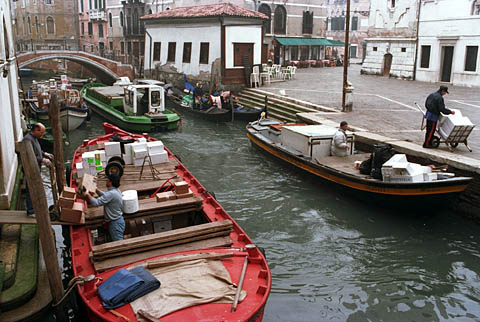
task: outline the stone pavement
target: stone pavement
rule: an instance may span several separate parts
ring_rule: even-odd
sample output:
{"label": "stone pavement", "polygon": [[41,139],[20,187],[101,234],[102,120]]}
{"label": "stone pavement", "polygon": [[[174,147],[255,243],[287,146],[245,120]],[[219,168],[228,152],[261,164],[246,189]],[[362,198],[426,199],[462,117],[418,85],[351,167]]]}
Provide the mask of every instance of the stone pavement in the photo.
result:
{"label": "stone pavement", "polygon": [[[338,110],[338,113],[320,112],[321,116],[337,123],[345,119],[352,127],[360,128],[395,139],[403,140],[422,145],[424,138],[425,130],[420,130],[422,114],[415,106],[414,101],[424,108],[425,97],[439,88],[440,83],[431,83],[393,79],[385,77],[360,74],[360,65],[350,65],[348,73],[348,79],[354,86],[353,112],[342,113],[341,108],[343,71],[343,67],[297,69],[296,78],[282,82],[275,82],[269,85],[263,86],[259,89],[278,94],[280,89],[285,89],[288,96]],[[470,88],[449,85],[449,93],[444,98],[447,107],[461,110],[463,115],[469,117],[473,124],[477,126],[469,136],[469,145],[473,150],[472,154],[462,143],[456,149],[454,153],[480,160],[480,89],[475,87]],[[446,145],[442,143],[438,150],[449,151]]]}

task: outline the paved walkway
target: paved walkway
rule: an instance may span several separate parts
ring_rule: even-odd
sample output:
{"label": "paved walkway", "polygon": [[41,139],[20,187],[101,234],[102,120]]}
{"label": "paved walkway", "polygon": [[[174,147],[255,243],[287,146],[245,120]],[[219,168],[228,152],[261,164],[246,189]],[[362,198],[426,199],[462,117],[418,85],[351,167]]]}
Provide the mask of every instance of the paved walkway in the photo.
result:
{"label": "paved walkway", "polygon": [[[276,82],[259,88],[277,94],[282,88],[291,97],[336,109],[340,113],[322,113],[322,116],[339,123],[342,120],[346,120],[351,126],[362,128],[389,137],[419,144],[423,143],[425,132],[420,130],[422,115],[413,102],[417,102],[423,107],[427,95],[439,89],[439,84],[386,78],[387,77],[360,75],[360,65],[350,65],[348,80],[355,86],[353,112],[347,113],[341,113],[343,67],[297,69],[296,78],[282,82]],[[471,154],[462,143],[456,148],[455,153],[474,158],[480,160],[480,89],[455,86],[449,86],[449,93],[444,98],[447,107],[461,110],[463,115],[469,117],[473,124],[476,124],[479,128],[475,128],[469,137],[469,146],[474,150]],[[438,149],[448,151],[446,144],[441,144]]]}

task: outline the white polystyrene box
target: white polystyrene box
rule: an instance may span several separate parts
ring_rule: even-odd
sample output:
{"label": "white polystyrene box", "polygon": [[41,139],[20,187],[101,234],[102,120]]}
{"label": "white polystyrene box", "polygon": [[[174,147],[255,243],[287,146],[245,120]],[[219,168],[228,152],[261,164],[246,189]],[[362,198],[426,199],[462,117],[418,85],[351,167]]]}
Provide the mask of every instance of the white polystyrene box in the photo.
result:
{"label": "white polystyrene box", "polygon": [[[144,158],[139,158],[137,159],[133,159],[133,162],[134,166],[142,166],[144,162]],[[149,163],[150,163],[148,158],[146,158],[145,161],[145,165],[149,165]]]}
{"label": "white polystyrene box", "polygon": [[156,164],[168,162],[168,155],[167,151],[163,150],[162,152],[154,154],[150,154],[150,157],[152,161],[152,164]]}
{"label": "white polystyrene box", "polygon": [[164,151],[164,145],[162,141],[153,141],[151,142],[147,142],[148,153],[151,155],[154,154],[160,153]]}
{"label": "white polystyrene box", "polygon": [[92,163],[93,165],[95,161],[95,157],[93,153],[94,152],[84,152],[82,155],[82,162],[84,170],[89,168]]}
{"label": "white polystyrene box", "polygon": [[144,157],[147,156],[147,149],[140,149],[140,148],[136,150],[135,149],[131,150],[133,151],[132,155],[134,159],[142,159],[142,161]]}
{"label": "white polystyrene box", "polygon": [[124,145],[125,155],[130,155],[131,157],[132,153],[132,145],[136,144],[134,143],[128,143],[130,144],[126,144]]}
{"label": "white polystyrene box", "polygon": [[78,178],[82,178],[84,173],[83,163],[81,162],[77,162],[79,163],[76,163],[77,176]]}
{"label": "white polystyrene box", "polygon": [[433,172],[431,173],[424,173],[424,180],[425,182],[429,182],[437,180],[437,173]]}
{"label": "white polystyrene box", "polygon": [[147,142],[147,139],[143,137],[142,137],[138,139],[138,142],[144,143]]}
{"label": "white polystyrene box", "polygon": [[105,152],[108,157],[121,155],[121,146],[120,142],[106,142],[104,143],[105,147]]}
{"label": "white polystyrene box", "polygon": [[132,153],[126,153],[122,155],[123,159],[126,162],[124,163],[130,165],[133,164],[133,158],[131,154]]}
{"label": "white polystyrene box", "polygon": [[439,126],[438,131],[441,137],[445,140],[453,134],[456,142],[463,142],[468,136],[474,127],[473,123],[471,122],[469,118],[462,115],[460,110],[452,109],[455,113],[454,115],[441,115],[439,119]]}

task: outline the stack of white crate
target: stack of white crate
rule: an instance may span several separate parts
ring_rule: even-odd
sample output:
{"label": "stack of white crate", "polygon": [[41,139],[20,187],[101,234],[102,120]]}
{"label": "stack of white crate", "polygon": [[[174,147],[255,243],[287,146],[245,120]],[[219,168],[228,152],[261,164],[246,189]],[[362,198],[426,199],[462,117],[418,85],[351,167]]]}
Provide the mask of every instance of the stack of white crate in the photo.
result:
{"label": "stack of white crate", "polygon": [[104,150],[94,150],[96,151],[84,152],[82,155],[82,162],[76,163],[77,175],[78,178],[82,178],[85,173],[92,175],[96,175],[98,172],[103,171],[107,163],[107,158]]}
{"label": "stack of white crate", "polygon": [[121,145],[120,142],[105,142],[104,144],[106,157],[108,162],[109,159],[113,157],[122,157],[121,149]]}
{"label": "stack of white crate", "polygon": [[472,123],[469,118],[462,115],[460,110],[452,109],[456,113],[452,115],[441,115],[439,122],[439,133],[443,140],[449,139],[450,141],[455,143],[464,142],[475,126]]}
{"label": "stack of white crate", "polygon": [[405,154],[396,154],[381,166],[382,176],[384,182],[409,183],[423,182],[428,181],[432,181],[437,180],[437,173],[432,173],[432,169],[429,167],[414,163],[408,162]]}
{"label": "stack of white crate", "polygon": [[168,154],[164,147],[163,143],[160,141],[156,141],[148,142],[142,141],[144,142],[137,142],[124,145],[125,150],[125,154],[123,156],[126,164],[132,164],[136,166],[142,166],[145,159],[145,165],[149,164],[151,159],[152,164],[158,164],[168,162]]}

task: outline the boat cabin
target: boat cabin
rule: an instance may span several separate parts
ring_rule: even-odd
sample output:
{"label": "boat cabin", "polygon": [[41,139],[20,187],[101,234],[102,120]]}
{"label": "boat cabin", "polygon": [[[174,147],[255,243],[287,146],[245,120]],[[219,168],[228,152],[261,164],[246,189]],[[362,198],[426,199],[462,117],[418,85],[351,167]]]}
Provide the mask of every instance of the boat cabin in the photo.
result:
{"label": "boat cabin", "polygon": [[125,113],[140,116],[146,114],[151,116],[160,115],[165,110],[164,91],[163,87],[155,85],[130,85],[124,88],[124,99],[123,104]]}

